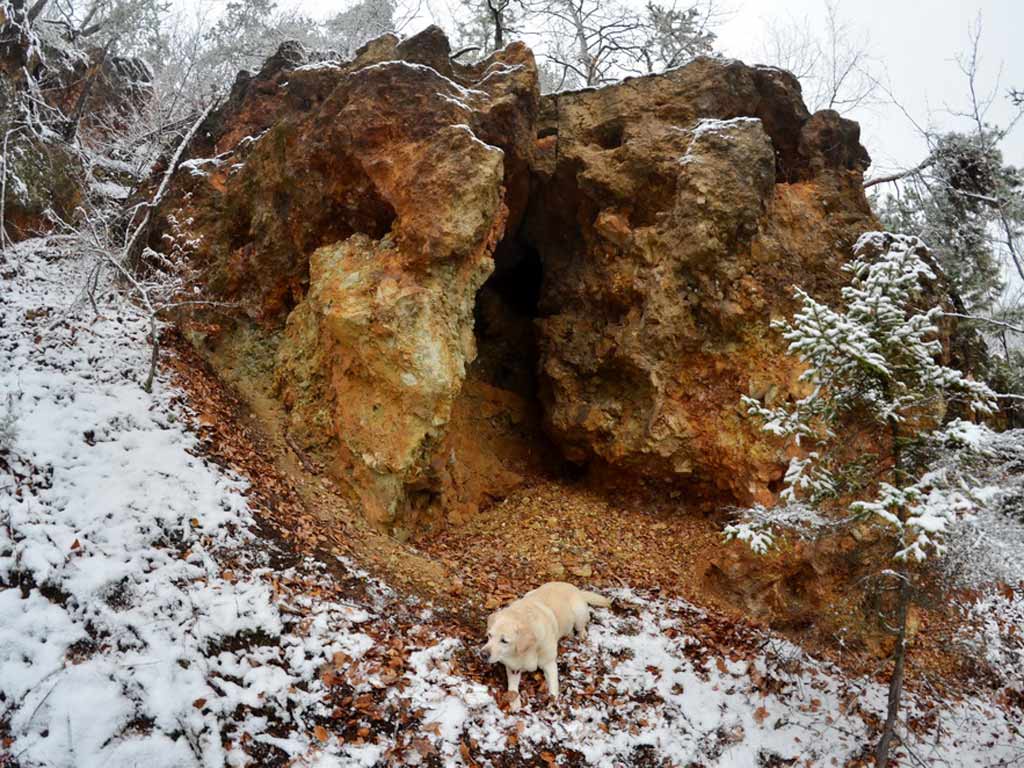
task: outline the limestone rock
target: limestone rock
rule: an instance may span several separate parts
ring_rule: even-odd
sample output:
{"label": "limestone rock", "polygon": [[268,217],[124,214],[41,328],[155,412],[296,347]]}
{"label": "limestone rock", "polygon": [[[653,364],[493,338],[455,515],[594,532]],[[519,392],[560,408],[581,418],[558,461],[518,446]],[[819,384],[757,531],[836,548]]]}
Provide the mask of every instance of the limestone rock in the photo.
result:
{"label": "limestone rock", "polygon": [[700,59],[677,70],[600,89],[545,97],[526,236],[542,256],[544,271],[538,326],[542,398],[549,431],[573,461],[607,466],[627,478],[645,478],[741,502],[772,500],[771,488],[781,475],[784,458],[744,417],[738,404],[741,394],[778,399],[799,394],[798,369],[769,323],[789,311],[795,282],[819,295],[835,290],[851,244],[873,221],[861,188],[861,172],[869,159],[858,141],[858,126],[831,113],[807,114],[796,80],[786,72],[712,59]]}
{"label": "limestone rock", "polygon": [[455,480],[446,463],[453,447],[446,442],[453,405],[476,353],[473,329],[476,294],[493,269],[492,255],[511,217],[522,218],[538,97],[532,53],[518,43],[472,68],[449,63],[448,41],[432,27],[409,41],[387,36],[364,47],[353,63],[309,61],[300,46],[286,45],[254,76],[240,75],[225,107],[211,117],[195,147],[162,214],[162,247],[186,250],[208,292],[239,306],[234,335],[262,331],[275,347],[272,391],[289,410],[289,429],[302,445],[326,457],[338,475],[351,480],[373,522],[396,533],[410,525],[420,508],[432,505]]}

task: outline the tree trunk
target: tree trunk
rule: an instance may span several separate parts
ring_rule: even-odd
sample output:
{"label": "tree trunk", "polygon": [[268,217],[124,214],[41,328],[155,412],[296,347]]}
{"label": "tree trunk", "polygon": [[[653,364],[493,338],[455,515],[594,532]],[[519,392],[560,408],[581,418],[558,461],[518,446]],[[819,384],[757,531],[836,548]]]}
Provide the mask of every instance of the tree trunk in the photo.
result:
{"label": "tree trunk", "polygon": [[27,18],[31,24],[45,9],[48,4],[49,0],[37,0],[37,2],[29,9]]}
{"label": "tree trunk", "polygon": [[574,0],[568,0],[565,4],[573,23],[575,37],[578,50],[578,55],[580,62],[586,69],[586,86],[592,86],[597,84],[597,67],[588,45],[584,20],[580,8],[576,6]]}
{"label": "tree trunk", "polygon": [[493,19],[494,27],[494,51],[501,50],[504,46],[504,29],[502,8],[495,5],[489,0],[487,4]]}
{"label": "tree trunk", "polygon": [[[881,737],[875,751],[876,768],[887,768],[890,745],[894,735],[904,678],[906,646],[906,631],[909,605],[911,594],[909,576],[905,571],[898,573],[900,580],[897,609],[897,641],[892,655],[894,664],[893,672],[889,682],[887,714]],[[894,417],[890,416],[888,422],[892,444],[892,484],[898,488],[904,488],[904,479],[900,425]],[[904,506],[897,511],[901,523],[905,526],[909,514]],[[889,384],[886,380],[883,384],[884,396],[889,403],[893,400]],[[901,531],[900,540],[901,546],[903,533]]]}
{"label": "tree trunk", "polygon": [[899,591],[897,612],[898,632],[896,645],[893,652],[894,669],[889,683],[887,715],[882,734],[875,752],[876,768],[886,768],[888,764],[890,746],[895,730],[904,678],[906,650],[906,633],[910,599],[910,588],[907,574],[900,574],[902,579]]}
{"label": "tree trunk", "polygon": [[85,113],[89,98],[95,82],[102,76],[103,68],[107,58],[110,42],[101,51],[97,62],[91,67],[87,69],[84,84],[71,115],[62,129],[62,137],[67,142],[71,142],[77,134],[79,125]]}
{"label": "tree trunk", "polygon": [[156,312],[152,311],[150,317],[150,332],[151,354],[149,369],[144,383],[142,388],[147,394],[151,393],[157,370],[159,358],[159,337]]}

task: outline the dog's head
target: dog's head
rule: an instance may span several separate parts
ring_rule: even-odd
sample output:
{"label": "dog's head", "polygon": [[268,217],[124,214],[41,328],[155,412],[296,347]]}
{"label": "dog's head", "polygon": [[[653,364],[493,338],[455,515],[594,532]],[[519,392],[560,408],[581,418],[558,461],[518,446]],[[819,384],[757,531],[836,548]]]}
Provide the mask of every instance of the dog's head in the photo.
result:
{"label": "dog's head", "polygon": [[536,644],[536,636],[529,624],[513,614],[503,610],[490,615],[487,624],[488,642],[482,647],[482,652],[488,656],[489,663],[493,664],[514,657],[522,656]]}

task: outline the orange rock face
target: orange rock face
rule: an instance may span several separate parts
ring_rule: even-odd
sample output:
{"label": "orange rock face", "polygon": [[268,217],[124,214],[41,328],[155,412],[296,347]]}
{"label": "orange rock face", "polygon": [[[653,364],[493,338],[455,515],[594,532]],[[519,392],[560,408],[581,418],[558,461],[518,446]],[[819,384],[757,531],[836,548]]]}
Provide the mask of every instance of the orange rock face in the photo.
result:
{"label": "orange rock face", "polygon": [[815,293],[834,291],[851,244],[873,221],[861,188],[861,173],[868,161],[855,124],[827,111],[811,117],[803,105],[796,80],[786,72],[703,58],[680,69],[598,90],[548,96],[543,105],[534,194],[527,218],[527,236],[541,255],[545,267],[538,325],[542,398],[549,431],[572,459],[602,464],[624,476],[645,478],[740,502],[771,501],[773,484],[781,475],[780,455],[745,418],[738,403],[742,394],[774,402],[799,393],[798,370],[769,324],[788,312],[795,282]]}
{"label": "orange rock face", "polygon": [[398,534],[439,518],[457,523],[519,482],[518,468],[553,462],[551,443],[570,461],[614,470],[608,474],[694,489],[734,500],[770,499],[784,459],[744,418],[738,404],[742,393],[773,402],[796,393],[799,370],[768,323],[788,312],[794,282],[819,295],[836,290],[849,245],[873,223],[860,184],[866,160],[855,125],[831,113],[807,114],[795,78],[778,71],[705,58],[672,72],[601,89],[539,98],[533,54],[519,43],[470,68],[451,63],[444,34],[433,28],[402,42],[389,35],[372,42],[349,64],[309,62],[301,47],[286,45],[254,76],[241,74],[226,105],[212,116],[175,179],[155,246],[188,254],[206,292],[233,304],[218,334],[192,336],[227,377],[252,382],[285,407],[290,436],[354,485],[372,521]]}
{"label": "orange rock face", "polygon": [[354,63],[302,63],[295,48],[285,45],[255,78],[240,77],[226,108],[212,118],[204,140],[192,151],[212,156],[191,162],[177,175],[178,190],[163,211],[165,247],[186,249],[208,291],[239,306],[239,321],[273,334],[273,391],[289,411],[290,430],[305,447],[319,451],[356,488],[371,519],[384,528],[399,529],[417,506],[432,503],[442,490],[436,458],[444,443],[454,403],[475,353],[473,318],[476,294],[493,269],[492,255],[511,218],[522,218],[538,95],[532,54],[519,44],[472,68],[451,66],[445,36],[434,27],[402,44],[391,36],[371,43]]}

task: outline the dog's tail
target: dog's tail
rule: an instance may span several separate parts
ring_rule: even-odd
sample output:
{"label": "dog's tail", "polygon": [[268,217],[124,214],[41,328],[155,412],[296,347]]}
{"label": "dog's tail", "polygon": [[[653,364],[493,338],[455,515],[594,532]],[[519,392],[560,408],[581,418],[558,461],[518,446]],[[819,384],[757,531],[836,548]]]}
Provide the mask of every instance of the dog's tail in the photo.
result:
{"label": "dog's tail", "polygon": [[596,593],[583,590],[580,590],[581,595],[588,605],[600,607],[608,607],[612,604],[610,599]]}

